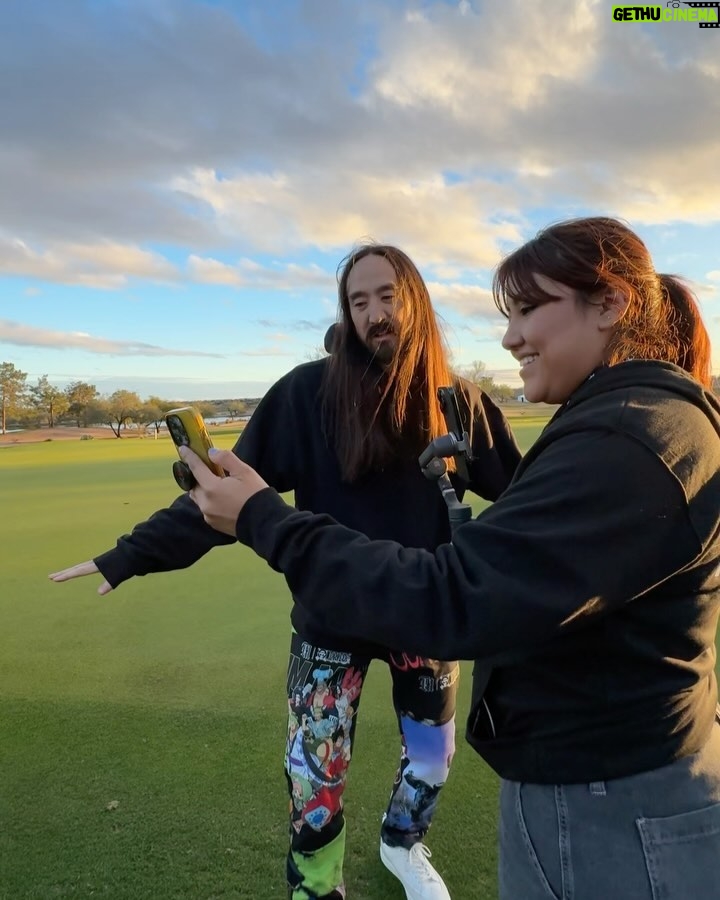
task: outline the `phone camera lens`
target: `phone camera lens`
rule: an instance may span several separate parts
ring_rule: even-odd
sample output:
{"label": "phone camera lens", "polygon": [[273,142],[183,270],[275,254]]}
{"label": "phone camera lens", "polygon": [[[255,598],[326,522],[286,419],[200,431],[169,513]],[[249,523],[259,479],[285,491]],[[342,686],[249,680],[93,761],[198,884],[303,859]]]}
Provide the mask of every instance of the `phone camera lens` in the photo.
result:
{"label": "phone camera lens", "polygon": [[182,445],[189,446],[189,441],[181,420],[174,416],[167,419],[167,425],[174,443],[179,446]]}

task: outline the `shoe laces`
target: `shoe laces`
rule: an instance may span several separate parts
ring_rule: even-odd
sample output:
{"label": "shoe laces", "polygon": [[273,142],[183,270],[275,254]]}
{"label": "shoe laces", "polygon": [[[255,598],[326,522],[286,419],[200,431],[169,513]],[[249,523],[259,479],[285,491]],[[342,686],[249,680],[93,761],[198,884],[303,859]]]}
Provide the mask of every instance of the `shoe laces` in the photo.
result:
{"label": "shoe laces", "polygon": [[414,876],[418,879],[418,883],[441,883],[441,880],[437,872],[428,860],[432,855],[429,848],[424,844],[420,842],[413,845],[409,851],[409,858]]}

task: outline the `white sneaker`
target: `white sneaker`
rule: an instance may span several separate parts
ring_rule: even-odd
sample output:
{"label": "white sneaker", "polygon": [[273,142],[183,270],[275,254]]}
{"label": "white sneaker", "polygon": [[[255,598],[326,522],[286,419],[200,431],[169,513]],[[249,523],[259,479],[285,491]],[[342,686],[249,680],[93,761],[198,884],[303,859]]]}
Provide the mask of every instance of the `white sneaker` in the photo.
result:
{"label": "white sneaker", "polygon": [[409,850],[403,847],[393,847],[381,841],[380,846],[380,857],[386,868],[396,876],[403,886],[408,900],[451,900],[449,893],[442,879],[429,861],[432,852],[422,843],[416,843]]}

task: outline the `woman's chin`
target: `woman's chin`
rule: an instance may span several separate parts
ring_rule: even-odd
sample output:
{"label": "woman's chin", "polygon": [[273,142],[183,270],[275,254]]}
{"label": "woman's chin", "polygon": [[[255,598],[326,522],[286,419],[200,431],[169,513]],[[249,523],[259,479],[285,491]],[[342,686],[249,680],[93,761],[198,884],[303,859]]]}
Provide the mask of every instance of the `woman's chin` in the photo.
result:
{"label": "woman's chin", "polygon": [[531,384],[524,383],[523,392],[524,397],[526,401],[531,403],[540,402],[543,397],[539,396],[540,392]]}
{"label": "woman's chin", "polygon": [[524,395],[526,402],[535,403],[539,403],[543,402],[548,403],[554,403],[555,401],[549,398],[547,391],[531,387],[525,386],[524,391]]}

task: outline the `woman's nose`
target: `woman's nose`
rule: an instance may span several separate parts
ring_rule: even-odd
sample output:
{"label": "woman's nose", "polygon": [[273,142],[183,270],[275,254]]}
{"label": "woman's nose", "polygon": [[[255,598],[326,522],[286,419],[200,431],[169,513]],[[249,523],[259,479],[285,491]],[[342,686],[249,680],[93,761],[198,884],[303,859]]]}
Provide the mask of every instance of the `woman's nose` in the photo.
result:
{"label": "woman's nose", "polygon": [[520,331],[516,323],[514,323],[512,319],[508,319],[507,326],[501,342],[504,349],[509,350],[520,345],[522,342]]}

